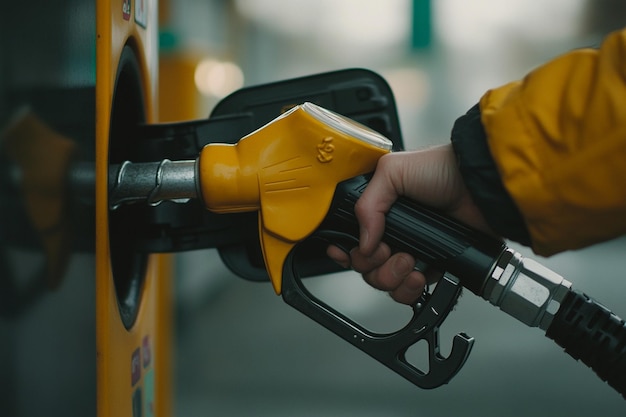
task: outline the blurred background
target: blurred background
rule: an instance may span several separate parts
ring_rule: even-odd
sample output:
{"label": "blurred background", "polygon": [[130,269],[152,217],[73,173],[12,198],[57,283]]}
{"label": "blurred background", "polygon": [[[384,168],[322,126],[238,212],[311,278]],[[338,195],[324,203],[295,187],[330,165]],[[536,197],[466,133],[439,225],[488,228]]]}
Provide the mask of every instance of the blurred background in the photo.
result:
{"label": "blurred background", "polygon": [[[519,78],[541,63],[573,48],[599,45],[604,35],[624,25],[626,5],[618,0],[385,0],[341,0],[162,0],[159,5],[159,122],[205,119],[220,100],[239,88],[344,68],[364,67],[383,75],[394,92],[406,149],[413,149],[447,142],[453,121],[476,103],[486,90]],[[442,328],[444,351],[455,333],[464,331],[477,339],[467,364],[449,384],[435,390],[420,390],[285,304],[273,291],[270,284],[244,281],[228,271],[214,250],[199,250],[174,255],[173,409],[176,416],[459,416],[623,416],[626,411],[624,400],[583,365],[570,358],[536,329],[529,329],[467,292]],[[0,257],[2,316],[0,320],[0,408],[0,415],[95,415],[94,321],[89,315],[76,313],[93,309],[94,286],[89,277],[94,274],[93,232],[77,243],[62,285],[56,291],[40,290],[32,280],[41,264],[41,254],[5,246]],[[80,16],[93,14],[93,3],[76,1],[73,8],[28,16],[24,5],[19,9],[31,27],[51,28],[50,16],[64,15],[78,46],[59,57],[37,47],[42,31],[16,37],[5,28],[14,28],[16,13],[1,13],[0,62],[0,126],[6,126],[14,111],[11,93],[15,87],[46,84],[75,86],[76,105],[63,114],[81,110],[81,87],[94,83],[94,28]],[[539,260],[622,316],[626,317],[625,240],[620,239],[583,250]],[[350,316],[384,331],[396,330],[408,316],[404,308],[364,285],[356,273],[342,273],[311,279],[311,287]],[[1,237],[8,241],[18,233],[7,213],[16,211],[5,197],[0,197]],[[69,132],[76,137],[87,137],[94,121],[87,116]],[[59,66],[32,68],[16,64],[15,57],[40,63],[48,59]],[[94,217],[88,214],[77,219],[87,230]],[[86,139],[83,152],[93,155],[93,148]],[[54,352],[52,358],[39,355],[42,350]],[[4,172],[0,178],[9,181],[12,173]],[[513,246],[530,256],[528,249]]]}
{"label": "blurred background", "polygon": [[[442,343],[449,343],[454,332],[465,331],[477,339],[465,368],[446,386],[428,392],[418,389],[283,303],[267,285],[242,281],[230,275],[217,259],[213,271],[221,270],[220,279],[207,280],[206,264],[213,254],[204,252],[178,255],[178,325],[176,405],[180,416],[209,412],[216,415],[259,416],[492,416],[623,415],[626,411],[624,401],[581,364],[574,361],[538,331],[524,327],[468,292],[463,296],[443,328]],[[603,35],[623,25],[626,10],[622,2],[571,0],[529,1],[467,0],[309,1],[243,0],[231,2],[201,2],[188,0],[172,3],[168,34],[177,46],[170,52],[162,48],[162,60],[186,53],[197,56],[196,83],[211,82],[210,73],[199,79],[205,62],[225,65],[219,75],[231,77],[234,88],[349,67],[365,67],[380,73],[394,90],[406,149],[448,142],[452,122],[476,103],[486,90],[523,76],[535,66],[573,48],[599,45]],[[625,243],[623,239],[574,253],[566,253],[542,261],[624,316],[626,285],[623,279]],[[387,331],[398,328],[398,306],[361,284],[359,276],[347,273],[339,285],[335,277],[318,279],[317,288],[325,294],[341,294],[343,312]],[[197,84],[201,115],[224,95]]]}

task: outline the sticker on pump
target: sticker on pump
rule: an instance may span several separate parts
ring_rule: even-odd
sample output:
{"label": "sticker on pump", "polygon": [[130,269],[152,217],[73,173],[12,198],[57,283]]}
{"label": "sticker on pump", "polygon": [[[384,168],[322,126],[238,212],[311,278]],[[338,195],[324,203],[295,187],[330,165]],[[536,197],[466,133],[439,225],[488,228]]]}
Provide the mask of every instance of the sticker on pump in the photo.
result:
{"label": "sticker on pump", "polygon": [[130,20],[131,12],[131,0],[123,0],[122,4],[122,8],[123,16],[124,20]]}
{"label": "sticker on pump", "polygon": [[142,398],[142,393],[141,388],[137,388],[133,393],[132,398],[132,417],[143,417]]}
{"label": "sticker on pump", "polygon": [[142,351],[138,348],[133,351],[131,358],[131,386],[134,386],[141,378],[141,356],[140,352]]}
{"label": "sticker on pump", "polygon": [[147,24],[147,6],[148,0],[135,0],[135,22],[144,28],[146,28]]}
{"label": "sticker on pump", "polygon": [[142,355],[143,359],[142,364],[144,368],[148,367],[150,365],[152,357],[152,351],[151,346],[150,339],[148,335],[147,335],[143,337],[142,346]]}

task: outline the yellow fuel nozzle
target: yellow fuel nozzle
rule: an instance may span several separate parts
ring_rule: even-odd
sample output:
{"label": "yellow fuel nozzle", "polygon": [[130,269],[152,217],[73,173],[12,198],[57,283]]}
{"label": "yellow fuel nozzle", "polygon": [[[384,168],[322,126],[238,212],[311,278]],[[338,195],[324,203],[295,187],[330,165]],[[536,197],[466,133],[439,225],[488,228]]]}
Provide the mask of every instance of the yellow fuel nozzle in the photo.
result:
{"label": "yellow fuel nozzle", "polygon": [[360,124],[308,102],[289,110],[266,125],[241,139],[237,144],[210,144],[204,147],[199,156],[198,175],[202,198],[208,210],[219,213],[258,211],[261,243],[265,264],[276,293],[281,294],[282,270],[285,259],[294,246],[314,232],[327,214],[337,184],[342,181],[374,170],[378,160],[382,155],[391,151],[392,142],[378,133]]}

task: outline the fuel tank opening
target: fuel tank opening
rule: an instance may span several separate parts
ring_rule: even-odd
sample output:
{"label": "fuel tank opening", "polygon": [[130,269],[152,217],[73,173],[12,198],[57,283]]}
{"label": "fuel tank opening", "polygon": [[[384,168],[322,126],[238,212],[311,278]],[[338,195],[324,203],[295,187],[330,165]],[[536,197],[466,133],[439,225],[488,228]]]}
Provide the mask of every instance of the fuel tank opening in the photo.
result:
{"label": "fuel tank opening", "polygon": [[[137,242],[142,220],[145,216],[145,205],[135,204],[109,211],[109,234],[111,267],[121,320],[128,330],[133,326],[139,309],[148,260],[148,254],[139,252]],[[111,111],[109,145],[109,165],[138,160],[138,144],[136,133],[138,126],[146,122],[146,112],[140,66],[132,48],[126,44],[122,52],[117,72]]]}

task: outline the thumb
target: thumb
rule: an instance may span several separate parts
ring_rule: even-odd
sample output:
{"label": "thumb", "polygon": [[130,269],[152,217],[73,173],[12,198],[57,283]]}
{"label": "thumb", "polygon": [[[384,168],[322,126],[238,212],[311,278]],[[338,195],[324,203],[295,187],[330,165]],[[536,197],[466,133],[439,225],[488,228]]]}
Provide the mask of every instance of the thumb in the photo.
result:
{"label": "thumb", "polygon": [[389,154],[384,156],[379,160],[376,171],[365,190],[355,205],[355,214],[360,226],[360,239],[359,248],[363,255],[370,255],[374,252],[382,238],[385,227],[385,216],[398,197],[399,193],[394,184],[391,178],[390,172],[394,162],[393,154]]}

